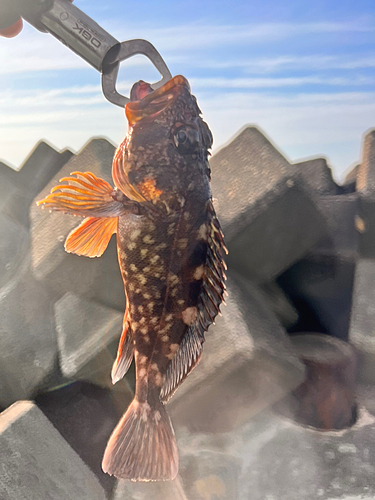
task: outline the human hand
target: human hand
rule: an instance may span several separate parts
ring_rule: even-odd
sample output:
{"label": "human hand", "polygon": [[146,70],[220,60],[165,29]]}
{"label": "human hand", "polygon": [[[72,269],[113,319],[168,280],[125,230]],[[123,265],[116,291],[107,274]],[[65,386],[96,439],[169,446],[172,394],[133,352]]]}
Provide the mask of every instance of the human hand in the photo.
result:
{"label": "human hand", "polygon": [[[23,21],[14,5],[14,0],[3,0],[0,4],[0,36],[10,38],[14,37],[20,33],[22,29],[23,25]],[[68,1],[72,2],[75,0],[70,0]]]}
{"label": "human hand", "polygon": [[9,38],[16,36],[22,29],[23,23],[14,0],[3,0],[0,4],[0,36],[3,36]]}
{"label": "human hand", "polygon": [[22,18],[19,18],[15,23],[8,27],[1,29],[0,30],[0,36],[8,38],[10,38],[14,37],[19,34],[22,29],[23,25],[23,23]]}

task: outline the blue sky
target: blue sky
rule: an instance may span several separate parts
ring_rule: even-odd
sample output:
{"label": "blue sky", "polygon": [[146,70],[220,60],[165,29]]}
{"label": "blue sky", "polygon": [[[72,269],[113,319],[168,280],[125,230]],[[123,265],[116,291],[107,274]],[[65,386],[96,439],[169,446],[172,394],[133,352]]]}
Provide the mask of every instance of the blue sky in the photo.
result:
{"label": "blue sky", "polygon": [[[360,159],[360,150],[363,133],[375,124],[375,4],[373,0],[346,1],[332,0],[308,2],[297,0],[236,1],[141,2],[75,0],[75,4],[121,41],[132,38],[146,38],[156,46],[166,61],[173,75],[182,74],[188,78],[204,115],[214,134],[214,152],[231,139],[246,124],[258,125],[290,161],[297,161],[310,156],[326,156],[338,180],[343,172]],[[127,127],[123,111],[107,102],[101,94],[99,74],[49,35],[40,33],[28,25],[20,35],[13,40],[0,39],[0,159],[16,167],[20,165],[38,140],[45,139],[58,148],[69,147],[77,152],[92,136],[105,136],[116,144],[122,140]],[[124,64],[120,73],[120,88],[125,93],[137,79],[155,80],[158,76],[144,58],[138,57]]]}

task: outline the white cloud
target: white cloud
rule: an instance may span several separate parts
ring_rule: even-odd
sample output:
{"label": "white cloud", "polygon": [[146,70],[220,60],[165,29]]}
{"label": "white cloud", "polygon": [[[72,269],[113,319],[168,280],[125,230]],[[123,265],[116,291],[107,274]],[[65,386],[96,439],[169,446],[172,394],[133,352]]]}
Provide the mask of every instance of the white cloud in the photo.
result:
{"label": "white cloud", "polygon": [[362,135],[367,129],[375,126],[375,93],[356,93],[344,94],[304,94],[289,96],[277,96],[255,93],[228,93],[210,97],[206,95],[199,100],[206,119],[213,129],[216,148],[226,143],[241,128],[246,124],[255,124],[264,130],[281,151],[289,158],[294,161],[302,157],[322,155],[330,159],[337,179],[353,163],[359,160],[360,147]]}
{"label": "white cloud", "polygon": [[[211,25],[198,22],[185,25],[152,29],[146,26],[139,26],[135,28],[131,26],[114,29],[114,36],[120,39],[125,32],[127,37],[139,37],[146,38],[156,45],[159,50],[166,54],[183,49],[196,49],[203,50],[209,48],[217,48],[225,46],[242,44],[247,46],[262,43],[268,44],[272,42],[284,40],[302,36],[306,39],[307,35],[319,34],[374,32],[374,28],[369,21],[358,20],[350,22],[278,23],[266,23],[235,25]],[[114,20],[111,24],[115,26],[119,24]]]}
{"label": "white cloud", "polygon": [[316,55],[296,56],[286,54],[271,58],[267,57],[260,58],[254,57],[246,59],[227,58],[223,59],[215,59],[211,57],[201,60],[193,59],[187,56],[173,56],[169,57],[169,61],[173,63],[177,63],[190,67],[220,70],[231,69],[241,69],[247,74],[263,74],[294,70],[329,70],[336,69],[345,70],[375,68],[375,55],[369,55],[366,57],[360,57],[356,54],[352,55],[343,55],[337,56],[317,54]]}
{"label": "white cloud", "polygon": [[192,78],[191,83],[192,87],[201,88],[229,88],[236,89],[269,88],[292,87],[307,85],[344,86],[373,85],[375,82],[375,78],[367,77],[327,77],[305,76],[306,77],[266,78]]}
{"label": "white cloud", "polygon": [[[269,23],[238,25],[213,25],[197,23],[171,27],[162,27],[155,29],[148,26],[139,26],[135,27],[131,24],[118,26],[118,19],[106,23],[115,27],[111,34],[120,40],[140,37],[150,40],[162,54],[166,60],[183,62],[184,58],[194,62],[197,66],[204,65],[204,57],[195,61],[188,52],[197,49],[203,54],[206,49],[234,46],[245,46],[258,45],[262,43],[268,44],[292,38],[303,36],[306,41],[306,35],[320,34],[374,32],[374,28],[370,23],[366,23],[362,20],[350,22],[280,23]],[[0,74],[10,74],[45,70],[82,69],[89,68],[88,64],[78,57],[50,35],[38,32],[27,24],[20,36],[10,40],[2,39],[0,46]],[[293,58],[282,58],[265,61],[266,67],[293,64]],[[132,58],[127,64],[136,66],[148,64],[141,58]],[[246,60],[245,66],[251,67],[253,63]],[[258,66],[264,64],[258,60]],[[228,64],[221,61],[217,64]]]}
{"label": "white cloud", "polygon": [[[327,155],[335,168],[337,176],[359,158],[359,149],[362,135],[366,129],[375,126],[375,92],[303,93],[285,95],[253,91],[232,92],[228,90],[212,93],[207,86],[200,89],[199,84],[193,86],[205,119],[213,130],[215,151],[248,122],[259,125],[282,151],[293,160],[310,155]],[[127,126],[123,110],[105,102],[97,86],[89,86],[85,88],[73,87],[66,89],[57,89],[46,94],[42,91],[8,92],[0,98],[0,115],[6,118],[0,122],[0,157],[18,167],[39,139],[46,139],[59,148],[70,147],[77,151],[93,136],[107,136],[116,144],[124,138]]]}
{"label": "white cloud", "polygon": [[[307,35],[340,33],[340,40],[345,40],[346,34],[375,32],[372,25],[361,20],[348,23],[276,23],[216,26],[199,23],[180,26],[154,29],[149,27],[124,25],[111,33],[119,39],[141,36],[153,42],[166,60],[176,63],[182,73],[190,67],[225,69],[238,68],[237,77],[191,78],[191,85],[207,120],[214,133],[216,150],[247,123],[257,123],[292,160],[307,155],[325,154],[329,156],[338,174],[358,158],[361,133],[375,124],[375,93],[357,91],[375,83],[375,77],[361,75],[355,70],[375,67],[375,55],[337,55],[325,54],[308,55],[280,54],[274,57],[250,57],[245,60],[231,56],[205,59],[206,49],[215,49],[214,53],[221,54],[220,48],[238,48],[274,47],[273,53],[281,53],[283,40],[311,40]],[[12,40],[0,40],[0,70],[2,90],[0,94],[0,157],[18,167],[35,144],[44,137],[59,148],[69,146],[78,151],[91,136],[107,136],[117,143],[121,141],[126,131],[124,111],[106,102],[101,93],[98,74],[98,84],[39,90],[13,90],[6,85],[8,76],[14,74],[13,78],[29,77],[41,70],[85,69],[92,71],[87,64],[50,36],[26,27],[22,35]],[[125,79],[121,76],[119,90],[127,96],[131,85],[131,75],[124,71]],[[326,77],[318,70],[343,69],[349,73]],[[137,67],[145,65],[145,59],[135,58],[129,64]],[[354,92],[340,92],[342,86],[354,88]],[[293,94],[284,95],[287,88],[293,89]],[[271,75],[281,71],[285,72],[277,77]],[[107,25],[118,26],[117,20]],[[294,71],[292,76],[287,75],[290,70]],[[300,75],[294,70],[303,70]],[[261,75],[254,78],[251,73]],[[310,92],[304,91],[307,85]]]}
{"label": "white cloud", "polygon": [[0,74],[10,74],[47,70],[88,68],[87,64],[81,59],[71,52],[59,42],[50,35],[41,33],[26,25],[22,33],[17,37],[13,39],[1,39],[0,48],[0,58],[1,62],[0,69]]}

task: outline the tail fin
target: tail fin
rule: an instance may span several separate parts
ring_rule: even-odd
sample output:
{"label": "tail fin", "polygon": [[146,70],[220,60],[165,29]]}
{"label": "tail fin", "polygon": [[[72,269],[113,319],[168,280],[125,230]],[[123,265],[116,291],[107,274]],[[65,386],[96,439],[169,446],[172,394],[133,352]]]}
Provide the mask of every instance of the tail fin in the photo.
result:
{"label": "tail fin", "polygon": [[102,463],[103,471],[120,478],[143,481],[162,480],[171,480],[176,477],[178,470],[178,453],[173,429],[168,415],[162,403],[158,403],[154,409],[146,402],[142,403],[134,399],[127,411],[122,418],[109,439]]}

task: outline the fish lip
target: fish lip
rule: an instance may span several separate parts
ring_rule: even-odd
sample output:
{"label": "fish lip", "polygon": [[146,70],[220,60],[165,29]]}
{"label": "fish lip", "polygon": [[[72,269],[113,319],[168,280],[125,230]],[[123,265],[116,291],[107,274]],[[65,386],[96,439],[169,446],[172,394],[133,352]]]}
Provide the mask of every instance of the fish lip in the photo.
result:
{"label": "fish lip", "polygon": [[187,88],[190,93],[190,86],[186,78],[181,75],[177,75],[170,80],[161,87],[152,92],[141,99],[136,101],[131,101],[126,104],[125,111],[130,125],[132,125],[146,116],[152,116],[158,114],[163,110],[182,92],[183,88]]}

